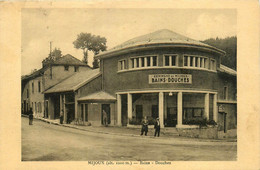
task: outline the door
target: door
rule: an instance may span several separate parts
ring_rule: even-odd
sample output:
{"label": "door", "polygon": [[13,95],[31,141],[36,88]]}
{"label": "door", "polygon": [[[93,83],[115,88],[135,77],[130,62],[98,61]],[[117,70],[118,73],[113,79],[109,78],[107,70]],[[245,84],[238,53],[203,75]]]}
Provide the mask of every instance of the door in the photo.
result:
{"label": "door", "polygon": [[85,121],[88,121],[88,104],[85,104]]}
{"label": "door", "polygon": [[46,100],[45,103],[45,118],[48,118],[48,100]]}
{"label": "door", "polygon": [[143,118],[143,109],[142,105],[136,105],[136,117],[137,121],[140,121],[141,122]]}
{"label": "door", "polygon": [[177,121],[177,108],[175,107],[168,107],[167,110],[167,122],[166,120],[167,124],[167,127],[176,127]]}
{"label": "door", "polygon": [[104,124],[103,119],[103,110],[106,112],[107,116],[107,124],[110,124],[111,120],[110,119],[110,104],[102,104],[101,117],[101,124],[103,125]]}
{"label": "door", "polygon": [[155,119],[159,117],[158,112],[158,105],[152,105],[152,118]]}
{"label": "door", "polygon": [[228,132],[227,131],[227,113],[223,113],[224,118],[223,116],[224,124],[224,133]]}

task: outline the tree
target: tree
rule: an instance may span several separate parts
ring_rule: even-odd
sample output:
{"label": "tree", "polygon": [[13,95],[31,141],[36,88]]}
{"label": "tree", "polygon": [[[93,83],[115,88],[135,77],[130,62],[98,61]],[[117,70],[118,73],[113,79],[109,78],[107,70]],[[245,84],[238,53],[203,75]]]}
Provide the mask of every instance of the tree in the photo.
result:
{"label": "tree", "polygon": [[42,62],[43,66],[46,66],[48,64],[52,63],[52,62],[57,60],[58,59],[62,56],[62,53],[60,49],[55,48],[52,52],[51,50],[51,52],[48,56],[48,57],[45,58]]}
{"label": "tree", "polygon": [[55,48],[49,55],[49,57],[53,59],[54,60],[56,60],[62,56],[62,53],[60,49],[58,48],[59,49]]}
{"label": "tree", "polygon": [[[99,36],[93,35],[90,33],[81,33],[77,35],[77,39],[73,42],[75,48],[78,49],[82,49],[83,51],[83,60],[81,60],[87,64],[88,64],[88,51],[92,51],[94,54],[95,55],[99,54],[100,51],[104,51],[107,49],[106,42],[107,41],[105,37],[101,37]],[[98,66],[98,61],[93,60],[93,66],[95,63],[95,67]]]}
{"label": "tree", "polygon": [[226,56],[222,57],[221,61],[222,63],[223,64],[231,68],[236,70],[237,64],[236,65],[237,57],[237,37],[235,36],[231,36],[233,37],[229,37],[222,39],[217,37],[216,39],[212,38],[202,41],[203,42],[210,45],[218,48],[226,52]]}

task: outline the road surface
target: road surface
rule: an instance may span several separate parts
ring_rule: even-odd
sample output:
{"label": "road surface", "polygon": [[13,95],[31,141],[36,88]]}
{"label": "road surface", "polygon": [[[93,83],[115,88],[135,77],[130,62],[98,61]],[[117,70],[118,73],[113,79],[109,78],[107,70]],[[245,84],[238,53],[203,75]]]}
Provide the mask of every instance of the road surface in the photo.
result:
{"label": "road surface", "polygon": [[31,127],[28,123],[28,118],[22,117],[22,161],[88,161],[92,160],[107,161],[118,161],[122,160],[135,161],[158,161],[162,160],[169,161],[217,161],[221,160],[225,161],[230,160],[236,160],[237,150],[237,142],[209,142],[196,140],[187,138],[188,139],[160,138],[152,138],[143,136],[137,137],[103,134],[83,131],[79,130],[46,123],[35,119]]}

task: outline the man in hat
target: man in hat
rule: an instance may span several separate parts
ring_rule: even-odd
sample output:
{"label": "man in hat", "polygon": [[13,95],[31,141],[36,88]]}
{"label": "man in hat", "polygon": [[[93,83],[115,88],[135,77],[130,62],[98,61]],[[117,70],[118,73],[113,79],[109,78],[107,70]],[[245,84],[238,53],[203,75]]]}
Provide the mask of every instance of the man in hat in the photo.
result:
{"label": "man in hat", "polygon": [[154,136],[155,138],[157,134],[159,138],[160,134],[160,121],[158,117],[154,126],[155,132]]}
{"label": "man in hat", "polygon": [[143,134],[143,132],[145,132],[145,136],[147,136],[148,128],[148,120],[146,115],[144,119],[142,122],[141,137]]}

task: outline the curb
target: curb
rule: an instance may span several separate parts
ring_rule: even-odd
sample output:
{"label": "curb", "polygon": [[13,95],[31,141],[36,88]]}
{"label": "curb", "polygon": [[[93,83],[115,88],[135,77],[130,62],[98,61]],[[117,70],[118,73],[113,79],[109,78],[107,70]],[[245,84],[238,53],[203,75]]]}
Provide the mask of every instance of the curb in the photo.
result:
{"label": "curb", "polygon": [[[66,124],[62,124],[54,122],[52,122],[48,120],[41,118],[33,118],[50,124],[61,126],[70,128],[79,130],[83,131],[92,132],[103,134],[108,134],[112,135],[125,136],[136,137],[140,137],[140,135],[130,134],[115,133],[100,131],[93,130],[87,129],[83,129],[78,127],[72,126]],[[237,139],[225,139],[227,140],[219,139],[214,140],[210,139],[205,139],[193,138],[189,138],[192,139],[196,139],[203,142],[237,142]],[[156,138],[153,136],[147,136],[144,138]],[[28,117],[28,115],[23,115],[22,113],[22,117]],[[170,137],[169,138],[175,137],[174,136],[174,135]],[[188,137],[187,139],[189,139]]]}

